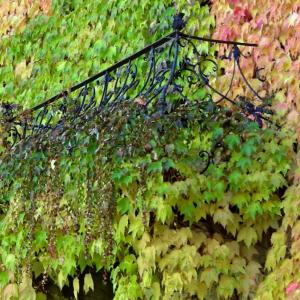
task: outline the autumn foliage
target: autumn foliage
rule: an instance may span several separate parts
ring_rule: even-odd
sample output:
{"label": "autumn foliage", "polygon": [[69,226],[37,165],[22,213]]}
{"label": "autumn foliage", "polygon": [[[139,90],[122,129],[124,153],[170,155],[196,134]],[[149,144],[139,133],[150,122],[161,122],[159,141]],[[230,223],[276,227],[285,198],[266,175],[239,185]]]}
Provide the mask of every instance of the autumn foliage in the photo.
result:
{"label": "autumn foliage", "polygon": [[[195,1],[96,1],[90,0],[44,1],[2,1],[0,11],[3,22],[0,27],[0,98],[28,108],[121,59],[172,30],[170,25],[175,12],[183,11],[188,22],[186,33],[226,40],[246,41],[259,44],[257,48],[244,48],[241,64],[246,76],[259,95],[270,100],[276,113],[273,120],[282,126],[260,126],[238,111],[230,111],[226,105],[217,108],[210,102],[208,106],[191,103],[178,107],[171,115],[153,121],[143,118],[138,103],[126,103],[110,115],[99,115],[89,123],[76,122],[67,125],[64,135],[38,137],[14,150],[0,153],[0,299],[44,299],[47,292],[43,282],[50,280],[60,288],[69,285],[77,299],[81,290],[88,292],[94,288],[93,276],[85,271],[90,268],[110,275],[116,299],[260,299],[264,300],[299,299],[300,288],[299,257],[300,246],[299,195],[300,166],[294,134],[300,137],[299,125],[300,5],[294,1],[232,0],[208,1],[211,6]],[[226,60],[220,60],[220,71],[215,83],[220,90],[227,90],[232,72]],[[242,95],[254,99],[241,77],[234,79],[231,97]],[[227,49],[220,47],[218,55],[228,54]],[[79,282],[79,275],[85,274],[83,286]],[[211,115],[211,106],[219,113]],[[210,54],[216,53],[214,48],[208,50]]]}
{"label": "autumn foliage", "polygon": [[[299,83],[300,51],[300,4],[295,1],[248,1],[222,0],[213,2],[211,11],[216,17],[216,28],[213,37],[229,40],[249,41],[258,43],[259,47],[254,50],[250,58],[244,64],[247,70],[248,79],[253,77],[252,81],[255,85],[255,66],[263,67],[262,74],[265,78],[263,86],[267,86],[269,92],[273,99],[273,104],[285,126],[292,127],[299,141],[300,135],[299,129],[300,95]],[[290,173],[290,181],[293,185],[287,190],[283,204],[284,213],[281,227],[272,237],[272,247],[268,254],[265,269],[268,275],[260,285],[257,294],[257,299],[299,299],[299,282],[300,278],[299,269],[299,209],[299,153],[294,158],[293,172]],[[235,81],[236,90],[242,89],[240,81]]]}

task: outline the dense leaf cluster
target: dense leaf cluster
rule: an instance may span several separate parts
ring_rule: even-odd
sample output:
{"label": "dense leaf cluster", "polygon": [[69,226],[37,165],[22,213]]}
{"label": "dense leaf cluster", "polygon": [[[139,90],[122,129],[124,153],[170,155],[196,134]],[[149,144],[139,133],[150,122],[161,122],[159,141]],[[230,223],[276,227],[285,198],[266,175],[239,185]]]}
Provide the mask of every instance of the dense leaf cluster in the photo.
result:
{"label": "dense leaf cluster", "polygon": [[[244,116],[216,106],[209,102],[196,102],[178,106],[172,113],[158,117],[147,116],[138,104],[124,103],[108,114],[103,113],[94,117],[94,122],[85,122],[84,118],[68,125],[61,132],[51,132],[46,136],[36,136],[3,157],[0,166],[1,182],[0,187],[2,216],[0,221],[1,249],[1,265],[0,282],[2,288],[14,286],[28,278],[37,278],[45,273],[61,287],[68,283],[69,276],[73,277],[74,294],[77,295],[77,275],[89,266],[110,271],[114,286],[116,299],[136,299],[140,298],[189,299],[194,295],[201,299],[234,296],[247,297],[256,285],[264,261],[258,251],[262,252],[264,236],[278,227],[281,215],[282,204],[278,190],[286,185],[285,176],[289,168],[290,135],[272,128],[262,129]],[[29,294],[35,290],[29,289]]]}
{"label": "dense leaf cluster", "polygon": [[[264,95],[262,88],[267,88],[268,92],[274,96],[273,106],[283,122],[297,133],[297,139],[299,144],[299,99],[300,95],[298,66],[300,61],[300,37],[298,33],[300,28],[299,15],[300,4],[294,1],[280,1],[244,0],[240,1],[230,0],[213,1],[212,12],[216,17],[216,30],[214,34],[215,38],[251,40],[258,43],[259,47],[255,49],[249,59],[244,60],[243,65],[247,78],[251,78],[251,83]],[[287,192],[284,202],[284,217],[280,228],[272,238],[272,249],[269,253],[267,261],[267,269],[269,274],[260,286],[256,299],[299,299],[300,295],[299,252],[299,196],[299,159],[295,159],[291,174],[293,183]],[[238,93],[245,88],[238,79],[234,84],[234,91]],[[227,72],[220,80],[220,85],[228,85]],[[299,153],[297,147],[294,150]],[[258,81],[263,79],[263,83]]]}
{"label": "dense leaf cluster", "polygon": [[[46,15],[41,14],[31,19],[22,30],[22,33],[2,40],[0,46],[0,99],[19,104],[27,108],[31,107],[81,81],[139,50],[172,30],[172,20],[177,10],[183,12],[189,21],[186,29],[191,33],[196,33],[200,35],[207,35],[214,23],[214,18],[208,14],[208,6],[201,7],[198,3],[186,5],[186,1],[180,0],[175,2],[170,0],[164,2],[147,0],[139,1],[120,0],[116,1],[98,1],[86,0],[60,1],[54,0]],[[38,5],[42,1],[32,1]]]}

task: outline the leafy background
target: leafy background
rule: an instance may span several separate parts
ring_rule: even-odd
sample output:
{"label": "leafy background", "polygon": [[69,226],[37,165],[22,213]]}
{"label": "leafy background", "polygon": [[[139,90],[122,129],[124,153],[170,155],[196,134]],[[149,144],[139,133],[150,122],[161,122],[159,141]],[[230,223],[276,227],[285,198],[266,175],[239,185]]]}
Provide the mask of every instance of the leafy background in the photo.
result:
{"label": "leafy background", "polygon": [[[259,88],[260,84],[253,74],[253,65],[265,67],[264,73],[267,78],[262,87],[274,97],[274,106],[285,126],[281,131],[259,128],[238,114],[231,116],[231,124],[226,123],[226,111],[221,111],[217,120],[204,122],[200,133],[196,120],[203,117],[195,107],[177,112],[167,120],[162,119],[157,123],[170,128],[161,135],[157,124],[149,123],[147,129],[135,108],[129,105],[122,108],[122,113],[96,120],[94,124],[83,125],[79,123],[73,128],[69,128],[62,139],[34,144],[22,152],[7,153],[1,157],[0,212],[0,288],[2,299],[44,299],[48,280],[62,288],[65,284],[71,287],[76,298],[81,291],[90,291],[94,284],[89,268],[104,270],[104,278],[110,275],[116,299],[189,299],[193,297],[201,299],[274,299],[297,298],[299,273],[298,260],[298,164],[292,146],[294,139],[290,131],[298,132],[297,87],[299,46],[297,31],[299,23],[298,6],[292,1],[213,1],[207,6],[198,1],[86,1],[74,0],[70,1],[18,1],[1,1],[2,15],[0,53],[0,99],[28,108],[95,73],[171,31],[172,18],[177,11],[183,11],[189,21],[186,31],[201,36],[213,35],[218,38],[258,42],[259,46],[248,59],[243,60],[244,68],[253,85]],[[203,175],[199,171],[203,162],[198,152],[211,150],[219,139],[223,144],[216,161]],[[176,127],[173,121],[181,118],[183,113],[192,115],[187,127]],[[126,127],[128,109],[135,117],[132,126]],[[234,81],[236,93],[245,92],[240,80]],[[77,146],[71,156],[67,149],[70,141]],[[226,76],[221,76],[218,83],[221,87],[228,84]],[[109,133],[106,129],[106,121],[113,130]],[[90,135],[91,130],[99,134]]]}
{"label": "leafy background", "polygon": [[[248,1],[222,0],[220,1],[213,1],[212,12],[216,17],[216,29],[214,35],[217,38],[240,40],[249,40],[259,43],[259,48],[254,51],[251,59],[252,67],[248,67],[248,79],[253,73],[253,63],[265,68],[264,72],[270,92],[274,95],[274,106],[286,124],[295,131],[299,141],[299,61],[299,28],[300,24],[299,9],[299,4],[293,1]],[[274,299],[285,296],[283,292],[284,288],[288,287],[286,296],[297,299],[298,295],[299,270],[298,266],[299,238],[298,231],[299,223],[298,219],[299,187],[299,153],[295,158],[292,175],[292,184],[286,193],[284,204],[284,217],[282,221],[282,225],[277,234],[282,237],[283,245],[274,237],[272,249],[269,254],[266,265],[267,270],[272,271],[261,285],[258,294],[264,299]],[[290,254],[279,260],[276,256],[284,245],[292,250]],[[242,88],[239,82],[236,82],[236,89]],[[278,283],[277,278],[282,278]]]}

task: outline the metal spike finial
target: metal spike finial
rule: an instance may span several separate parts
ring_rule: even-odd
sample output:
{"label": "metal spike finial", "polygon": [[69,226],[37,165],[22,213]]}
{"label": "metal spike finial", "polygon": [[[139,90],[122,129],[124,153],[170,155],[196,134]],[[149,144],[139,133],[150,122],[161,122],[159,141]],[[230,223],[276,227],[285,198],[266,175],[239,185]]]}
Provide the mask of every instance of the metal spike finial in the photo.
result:
{"label": "metal spike finial", "polygon": [[183,19],[184,15],[184,13],[178,13],[178,14],[174,16],[173,25],[173,29],[179,31],[183,29],[185,27],[186,23]]}

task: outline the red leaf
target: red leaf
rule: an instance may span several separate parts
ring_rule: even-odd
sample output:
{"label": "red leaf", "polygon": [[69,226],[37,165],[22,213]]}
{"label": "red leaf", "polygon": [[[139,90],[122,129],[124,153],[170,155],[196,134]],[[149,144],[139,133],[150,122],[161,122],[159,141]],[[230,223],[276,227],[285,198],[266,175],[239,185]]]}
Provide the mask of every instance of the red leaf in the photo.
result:
{"label": "red leaf", "polygon": [[252,16],[248,8],[236,7],[235,7],[233,12],[234,16],[239,23],[242,22],[248,22],[252,20]]}
{"label": "red leaf", "polygon": [[223,40],[234,40],[236,38],[236,34],[234,30],[232,28],[228,27],[222,27],[221,29],[220,27],[219,34],[219,38]]}
{"label": "red leaf", "polygon": [[40,6],[42,10],[45,14],[48,14],[49,13],[52,2],[52,0],[40,0]]}
{"label": "red leaf", "polygon": [[263,27],[263,23],[264,23],[262,18],[259,18],[256,22],[257,29],[261,29],[262,25]]}
{"label": "red leaf", "polygon": [[290,283],[288,287],[286,289],[286,294],[290,294],[294,292],[299,286],[298,283],[293,282],[291,283]]}
{"label": "red leaf", "polygon": [[228,0],[226,1],[230,4],[228,5],[233,5],[233,6],[239,3],[237,2],[240,0]]}

